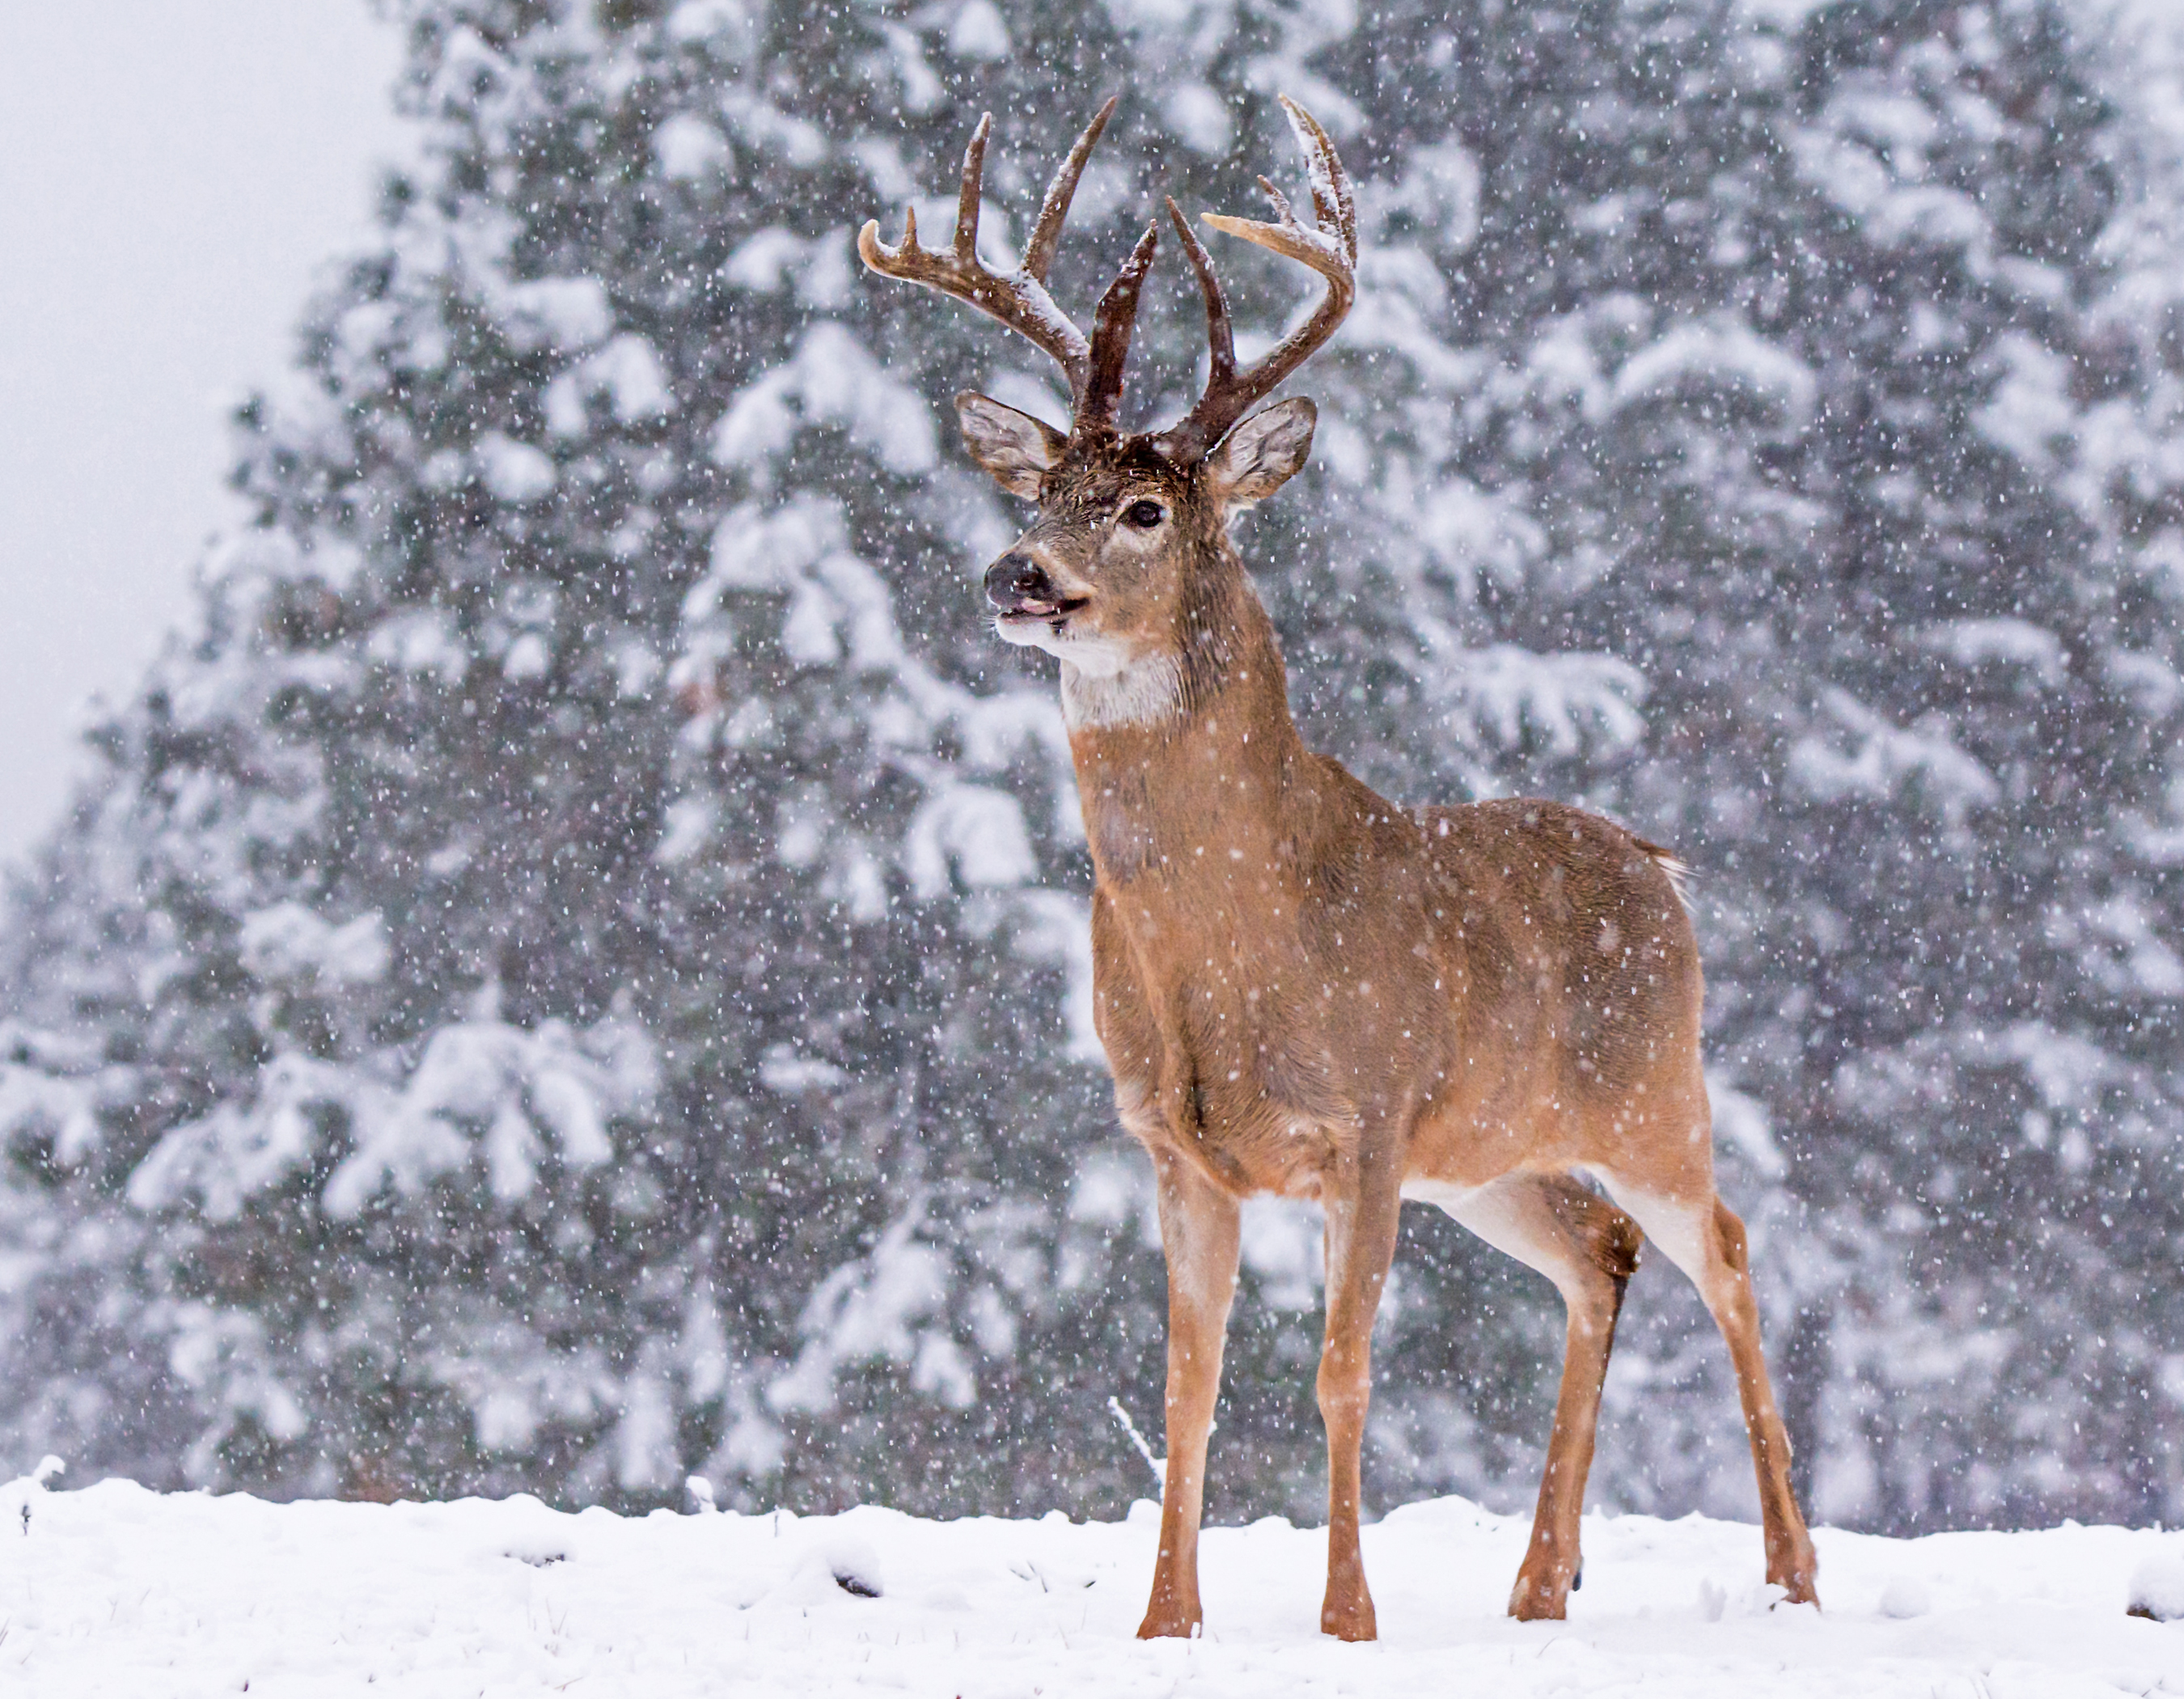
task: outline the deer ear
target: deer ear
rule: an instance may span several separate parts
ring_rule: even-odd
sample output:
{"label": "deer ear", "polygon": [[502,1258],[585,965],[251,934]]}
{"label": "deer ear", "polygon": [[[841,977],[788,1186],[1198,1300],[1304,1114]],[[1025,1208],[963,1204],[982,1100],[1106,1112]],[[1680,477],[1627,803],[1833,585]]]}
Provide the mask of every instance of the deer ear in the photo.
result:
{"label": "deer ear", "polygon": [[1207,458],[1206,474],[1212,490],[1224,512],[1247,507],[1270,495],[1305,465],[1316,426],[1317,408],[1311,399],[1298,397],[1264,409],[1238,424]]}
{"label": "deer ear", "polygon": [[961,434],[969,454],[1006,491],[1028,499],[1038,499],[1043,474],[1061,461],[1067,439],[1039,420],[975,393],[964,392],[955,398]]}

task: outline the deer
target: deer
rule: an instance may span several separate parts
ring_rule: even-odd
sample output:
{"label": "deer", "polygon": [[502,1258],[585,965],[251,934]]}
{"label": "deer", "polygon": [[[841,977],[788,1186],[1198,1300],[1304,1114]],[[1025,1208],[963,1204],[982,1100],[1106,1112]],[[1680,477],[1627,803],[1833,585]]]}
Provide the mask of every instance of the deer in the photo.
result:
{"label": "deer", "polygon": [[1168,1285],[1165,1470],[1156,1563],[1141,1639],[1201,1631],[1198,1552],[1206,1457],[1240,1258],[1240,1202],[1257,1195],[1318,1201],[1324,1216],[1325,1324],[1316,1390],[1328,1446],[1328,1568],[1320,1629],[1348,1641],[1376,1638],[1378,1621],[1361,1554],[1361,1450],[1370,1395],[1372,1335],[1406,1199],[1429,1204],[1552,1282],[1566,1307],[1565,1356],[1531,1535],[1507,1608],[1518,1619],[1562,1619],[1580,1572],[1580,1516],[1624,1286],[1649,1239],[1692,1281],[1728,1345],[1757,1475],[1768,1578],[1790,1601],[1816,1602],[1817,1557],[1790,1479],[1791,1446],[1768,1379],[1743,1224],[1717,1197],[1701,1046],[1702,972],[1677,859],[1602,816],[1540,799],[1398,807],[1304,742],[1291,715],[1278,636],[1236,547],[1231,523],[1305,465],[1318,418],[1308,398],[1256,408],[1332,337],[1354,301],[1359,237],[1353,190],[1327,131],[1294,101],[1280,99],[1308,169],[1311,223],[1263,176],[1271,222],[1205,213],[1207,226],[1304,265],[1326,285],[1320,304],[1258,359],[1240,366],[1226,295],[1209,256],[1172,196],[1165,209],[1203,297],[1209,354],[1202,393],[1179,422],[1150,432],[1121,428],[1123,368],[1161,225],[1150,221],[1097,304],[1089,337],[1054,303],[1045,282],[1079,178],[1120,97],[1100,109],[1054,174],[1016,268],[990,266],[978,251],[989,113],[966,150],[952,243],[925,247],[912,209],[894,246],[868,220],[857,241],[867,268],[967,302],[1050,354],[1069,384],[1068,431],[971,391],[955,398],[964,448],[1005,492],[1037,505],[1037,517],[983,577],[998,637],[1058,658],[1061,706],[1095,876],[1090,906],[1095,1017],[1121,1122],[1150,1156]]}

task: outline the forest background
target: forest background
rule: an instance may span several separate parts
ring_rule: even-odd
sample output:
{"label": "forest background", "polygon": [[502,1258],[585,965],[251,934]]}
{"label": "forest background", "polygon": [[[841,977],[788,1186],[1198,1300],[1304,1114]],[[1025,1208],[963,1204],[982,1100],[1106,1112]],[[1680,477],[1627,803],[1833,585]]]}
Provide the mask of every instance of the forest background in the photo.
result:
{"label": "forest background", "polygon": [[[936,226],[977,114],[997,114],[988,231],[1004,255],[1059,151],[1106,92],[1125,94],[1056,269],[1058,295],[1082,306],[1156,200],[1247,211],[1253,173],[1294,174],[1277,90],[1329,125],[1359,187],[1360,301],[1305,382],[1323,418],[1312,468],[1248,524],[1245,550],[1282,628],[1307,736],[1408,800],[1540,792],[1609,811],[1693,863],[1724,1193],[1748,1220],[1802,1485],[1819,1519],[1874,1529],[2184,1517],[2184,86],[2161,13],[2064,0],[1107,1],[1090,7],[967,0],[396,0],[420,158],[382,186],[377,237],[307,310],[292,379],[239,411],[234,479],[255,515],[204,558],[198,619],[94,734],[102,767],[7,900],[0,976],[0,1462],[281,1496],[535,1492],[557,1503],[672,1504],[694,1471],[738,1505],[1112,1515],[1150,1484],[1106,1407],[1158,1413],[1163,1287],[1143,1160],[1117,1132],[1089,1022],[1086,860],[1050,678],[983,630],[975,578],[1021,519],[954,448],[947,398],[966,386],[1059,416],[1038,357],[948,303],[861,276],[852,232],[912,200]],[[1380,1333],[1367,1491],[1380,1507],[1439,1490],[1525,1502],[1547,1422],[1560,1314],[1548,1289],[1422,1209],[1410,1214]],[[1217,1518],[1319,1514],[1316,1223],[1254,1205],[1208,1507]],[[1642,1271],[1608,1390],[1596,1503],[1749,1513],[1728,1368],[1686,1289],[1662,1267]],[[1187,276],[1171,264],[1150,287],[1130,404],[1139,421],[1179,410],[1202,343]],[[1295,277],[1239,251],[1223,263],[1262,343],[1303,306]]]}

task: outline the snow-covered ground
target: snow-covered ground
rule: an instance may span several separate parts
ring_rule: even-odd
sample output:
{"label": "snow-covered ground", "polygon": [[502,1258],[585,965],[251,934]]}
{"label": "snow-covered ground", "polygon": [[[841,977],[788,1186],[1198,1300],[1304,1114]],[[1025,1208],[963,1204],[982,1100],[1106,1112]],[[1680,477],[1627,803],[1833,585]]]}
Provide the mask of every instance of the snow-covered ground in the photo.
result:
{"label": "snow-covered ground", "polygon": [[[0,1490],[0,1694],[166,1699],[200,1694],[632,1695],[838,1693],[870,1689],[939,1696],[1656,1694],[2068,1699],[2075,1696],[2184,1692],[2184,1624],[2126,1616],[2133,1574],[2184,1560],[2184,1535],[2097,1527],[1892,1540],[1820,1529],[1825,1611],[1769,1607],[1756,1529],[1706,1519],[1587,1518],[1585,1580],[1565,1624],[1518,1625],[1500,1615],[1526,1527],[1452,1498],[1401,1508],[1364,1533],[1383,1641],[1346,1646],[1315,1633],[1323,1538],[1279,1521],[1209,1531],[1204,1548],[1206,1637],[1195,1644],[1134,1642],[1156,1537],[1150,1505],[1117,1524],[986,1519],[935,1524],[872,1507],[836,1517],[557,1513],[531,1500],[382,1506],[157,1495],[119,1479],[62,1494],[20,1480]],[[844,1590],[838,1574],[878,1591],[870,1598]]]}

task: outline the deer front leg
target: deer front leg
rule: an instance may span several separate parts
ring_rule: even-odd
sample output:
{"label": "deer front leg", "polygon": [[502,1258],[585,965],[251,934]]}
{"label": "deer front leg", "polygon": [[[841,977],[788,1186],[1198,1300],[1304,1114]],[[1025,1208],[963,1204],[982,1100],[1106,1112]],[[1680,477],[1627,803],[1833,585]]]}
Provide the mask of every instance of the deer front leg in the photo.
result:
{"label": "deer front leg", "polygon": [[1322,1632],[1348,1641],[1377,1638],[1376,1616],[1363,1570],[1360,1539],[1362,1441],[1369,1400],[1371,1333],[1394,1252],[1400,1207],[1398,1166],[1386,1157],[1361,1154],[1346,1185],[1329,1185],[1326,1203],[1327,1311],[1325,1339],[1316,1390],[1328,1437],[1329,1467],[1329,1573],[1321,1620]]}
{"label": "deer front leg", "polygon": [[1139,1638],[1191,1636],[1202,1621],[1196,1563],[1206,1450],[1218,1390],[1226,1326],[1239,1264],[1238,1203],[1176,1157],[1155,1151],[1160,1222],[1169,1288],[1166,1429],[1167,1453],[1158,1558],[1148,1609],[1138,1632]]}

